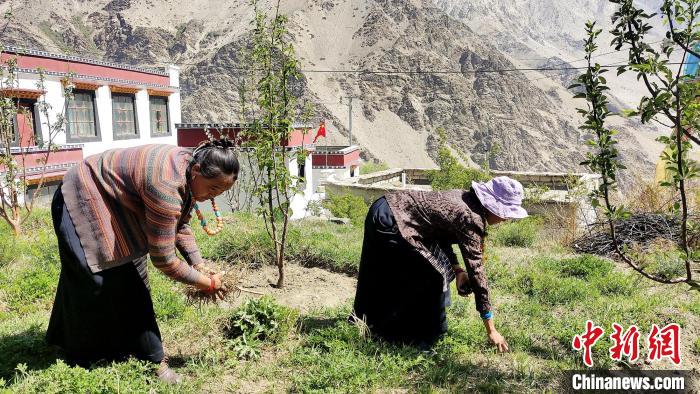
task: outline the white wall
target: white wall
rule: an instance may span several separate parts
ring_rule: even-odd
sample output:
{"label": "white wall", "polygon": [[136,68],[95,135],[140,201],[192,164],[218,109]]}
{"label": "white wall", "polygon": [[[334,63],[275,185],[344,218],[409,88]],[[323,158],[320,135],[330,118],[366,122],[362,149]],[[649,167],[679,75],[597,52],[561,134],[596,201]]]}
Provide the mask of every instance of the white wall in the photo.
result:
{"label": "white wall", "polygon": [[[57,116],[62,113],[65,104],[65,100],[62,93],[63,89],[59,78],[47,78],[44,83],[46,91],[44,98],[48,106],[50,106],[48,119],[45,118],[43,114],[40,114],[42,140],[47,140],[49,136],[47,121],[54,125],[56,121]],[[22,89],[37,89],[38,75],[32,74],[25,74],[23,73],[18,75],[18,87]],[[61,133],[53,140],[58,144],[65,144],[66,140],[65,133]]]}
{"label": "white wall", "polygon": [[[316,193],[314,173],[312,169],[312,155],[308,154],[305,160],[305,182],[303,191],[292,197],[290,206],[293,213],[292,220],[300,219],[307,216],[307,209],[309,201],[315,201],[320,200],[320,196]],[[292,176],[299,176],[297,158],[289,160],[289,169]]]}
{"label": "white wall", "polygon": [[[181,122],[181,110],[180,95],[179,90],[169,96],[168,104],[171,136],[151,138],[149,96],[146,88],[139,90],[135,95],[135,100],[140,134],[138,138],[123,140],[114,140],[112,121],[112,109],[111,92],[109,86],[105,84],[97,89],[95,93],[101,140],[96,142],[84,142],[83,153],[84,157],[100,153],[108,149],[129,147],[148,144],[177,144],[175,124]],[[56,117],[60,114],[64,114],[65,106],[65,98],[63,94],[63,88],[60,81],[61,77],[55,76],[46,76],[44,100],[50,105],[49,118],[50,124],[55,125]],[[36,83],[38,79],[38,75],[31,73],[19,73],[18,78],[19,88],[28,89],[37,89]],[[179,87],[179,68],[172,65],[169,69],[171,86]],[[47,141],[49,132],[47,121],[43,115],[40,115],[42,127],[42,138]],[[65,129],[53,139],[56,144],[66,144]]]}
{"label": "white wall", "polygon": [[[181,116],[181,98],[179,89],[169,96],[169,107],[170,129],[175,137],[176,132],[175,127],[175,123],[182,123]],[[170,76],[170,86],[180,88],[179,80],[180,68],[171,64],[168,68]],[[174,141],[176,145],[176,137]]]}
{"label": "white wall", "polygon": [[[322,183],[329,179],[334,180],[344,180],[350,178],[350,168],[340,168],[338,169],[314,169],[310,172],[313,172],[313,182],[312,189],[315,193],[321,184]],[[325,194],[320,197],[325,199]]]}

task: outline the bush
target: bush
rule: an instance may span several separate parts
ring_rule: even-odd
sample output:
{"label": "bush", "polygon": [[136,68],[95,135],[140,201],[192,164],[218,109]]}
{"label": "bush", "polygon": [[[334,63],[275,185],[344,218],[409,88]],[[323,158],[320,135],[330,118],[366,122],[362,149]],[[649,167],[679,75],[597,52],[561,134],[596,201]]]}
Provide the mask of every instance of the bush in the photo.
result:
{"label": "bush", "polygon": [[463,189],[468,190],[471,186],[472,181],[488,181],[491,177],[488,172],[478,168],[468,168],[462,165],[452,154],[448,147],[445,139],[444,130],[438,128],[437,132],[439,136],[439,145],[437,163],[440,169],[429,172],[429,177],[433,190]]}
{"label": "bush", "polygon": [[646,248],[639,245],[633,245],[629,250],[630,257],[638,262],[641,267],[647,272],[667,279],[685,275],[685,267],[683,254],[680,248],[672,241],[661,239],[657,239],[649,244]]}
{"label": "bush", "polygon": [[362,225],[369,208],[362,197],[349,194],[336,195],[330,194],[324,204],[325,206],[334,216],[342,218],[349,218],[353,225]]}
{"label": "bush", "polygon": [[389,166],[384,162],[375,162],[371,161],[373,162],[369,162],[363,163],[360,167],[360,175],[368,174],[381,171],[388,170]]}
{"label": "bush", "polygon": [[503,223],[494,227],[490,236],[495,245],[509,247],[529,247],[533,246],[535,242],[542,223],[541,219],[536,217],[529,217],[524,219]]}
{"label": "bush", "polygon": [[613,268],[613,264],[596,256],[590,255],[582,255],[574,258],[565,259],[560,262],[560,272],[566,276],[577,277],[583,279],[589,279],[595,277],[606,276],[612,272]]}
{"label": "bush", "polygon": [[239,358],[253,359],[259,357],[259,344],[264,341],[278,343],[285,339],[296,321],[297,312],[289,308],[279,305],[270,297],[266,296],[257,299],[249,300],[229,317],[224,327],[224,333],[226,337],[233,340],[233,350]]}

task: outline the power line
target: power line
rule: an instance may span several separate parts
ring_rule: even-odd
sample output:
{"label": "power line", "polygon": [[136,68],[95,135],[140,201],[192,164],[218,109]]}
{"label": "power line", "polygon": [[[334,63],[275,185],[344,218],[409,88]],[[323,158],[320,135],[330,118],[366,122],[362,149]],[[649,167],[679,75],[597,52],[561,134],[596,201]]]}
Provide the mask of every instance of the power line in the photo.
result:
{"label": "power line", "polygon": [[[471,70],[389,70],[355,69],[300,69],[300,73],[326,73],[349,74],[366,74],[389,75],[414,75],[437,74],[470,74],[493,73],[523,72],[534,71],[559,71],[580,70],[587,69],[588,66],[570,67],[532,67],[520,68],[516,67],[510,68],[481,69]],[[263,69],[248,69],[225,65],[199,65],[206,68],[218,68],[244,72],[259,71],[263,71]],[[601,68],[614,68],[626,63],[617,63],[600,65]],[[667,65],[677,65],[688,64],[688,62],[668,62]]]}
{"label": "power line", "polygon": [[[300,69],[300,73],[317,74],[345,74],[376,75],[422,75],[459,74],[463,75],[468,74],[497,73],[522,72],[557,72],[577,70],[582,70],[587,68],[587,66],[580,66],[556,67],[560,64],[569,64],[585,60],[585,58],[569,61],[564,61],[549,67],[519,67],[471,70],[386,70],[358,69]],[[208,68],[218,68],[242,72],[261,71],[261,69],[240,68],[235,66],[184,62],[176,62],[161,60],[157,60],[153,63],[164,64],[174,64],[179,66],[183,66],[187,65]],[[592,56],[595,58],[615,53],[625,53],[621,51],[609,51]],[[601,65],[601,68],[610,68],[619,66],[621,64],[612,64],[608,65]],[[81,51],[76,51],[76,53],[87,53],[98,54],[97,52]],[[670,65],[678,65],[686,63],[666,63]],[[542,77],[530,81],[543,79],[549,77]],[[47,45],[59,49],[61,49],[54,45]],[[653,44],[663,41],[661,40],[649,44]]]}

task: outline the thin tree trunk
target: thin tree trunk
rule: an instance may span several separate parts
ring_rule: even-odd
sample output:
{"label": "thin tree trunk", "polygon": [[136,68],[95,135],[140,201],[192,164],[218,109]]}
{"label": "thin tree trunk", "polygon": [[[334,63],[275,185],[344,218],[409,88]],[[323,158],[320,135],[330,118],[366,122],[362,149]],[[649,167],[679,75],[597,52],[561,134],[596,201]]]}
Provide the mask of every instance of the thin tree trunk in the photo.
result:
{"label": "thin tree trunk", "polygon": [[278,268],[278,278],[276,286],[278,288],[283,288],[284,286],[284,257],[283,253],[279,253],[278,258],[277,264]]}

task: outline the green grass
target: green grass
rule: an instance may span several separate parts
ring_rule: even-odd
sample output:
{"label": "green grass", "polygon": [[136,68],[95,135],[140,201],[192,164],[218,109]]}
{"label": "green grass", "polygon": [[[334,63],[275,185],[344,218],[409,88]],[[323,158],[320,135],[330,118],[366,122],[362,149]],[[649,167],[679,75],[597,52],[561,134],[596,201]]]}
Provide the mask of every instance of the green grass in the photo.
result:
{"label": "green grass", "polygon": [[336,195],[330,194],[324,204],[325,207],[336,217],[345,218],[349,218],[351,222],[354,226],[361,226],[363,223],[368,211],[369,207],[362,197],[349,194]]}
{"label": "green grass", "polygon": [[[582,333],[588,318],[607,331],[593,350],[596,368],[618,367],[607,358],[612,322],[628,326],[635,323],[645,335],[651,324],[680,323],[684,332],[700,318],[700,295],[679,286],[656,286],[630,270],[595,256],[566,254],[556,250],[540,251],[537,236],[534,251],[504,245],[490,237],[485,271],[490,282],[496,325],[512,347],[511,354],[498,355],[487,342],[483,326],[474,306],[473,297],[453,297],[453,304],[448,310],[449,331],[431,353],[368,339],[356,326],[346,323],[351,305],[303,313],[280,305],[266,297],[231,310],[212,304],[190,304],[183,298],[182,287],[151,268],[150,283],[154,306],[165,345],[174,367],[187,378],[184,387],[166,387],[153,378],[151,366],[134,360],[98,364],[86,369],[68,366],[59,359],[60,354],[43,342],[60,266],[48,212],[41,211],[32,221],[25,236],[13,240],[4,224],[0,230],[0,392],[17,393],[50,392],[256,392],[361,392],[406,390],[410,392],[537,392],[554,390],[563,371],[582,367],[581,355],[570,348],[573,336]],[[289,235],[289,259],[352,274],[357,271],[362,239],[362,228],[314,221],[292,223]],[[268,264],[270,243],[261,222],[251,215],[237,215],[219,236],[209,237],[195,226],[196,235],[204,256],[239,263]],[[689,335],[681,337],[690,350],[684,357],[683,369],[697,368],[700,340]],[[491,233],[512,232],[501,227]]]}
{"label": "green grass", "polygon": [[[303,220],[290,223],[287,247],[287,259],[305,266],[325,268],[335,272],[353,274],[357,273],[362,243],[362,230],[354,226],[340,225],[328,222]],[[200,231],[197,232],[197,241],[201,248],[208,251],[207,257],[216,260],[222,260],[232,264],[249,264],[253,265],[268,264],[273,261],[272,244],[260,219],[252,215],[246,214],[236,214],[234,222],[226,226],[223,232],[218,237],[208,237]]]}
{"label": "green grass", "polygon": [[367,162],[362,164],[360,167],[360,173],[361,175],[370,174],[376,172],[388,170],[389,168],[388,164],[384,162],[379,162],[379,163],[372,161],[371,162]]}
{"label": "green grass", "polygon": [[534,245],[537,239],[538,233],[542,226],[542,222],[541,218],[535,217],[529,217],[524,219],[511,221],[494,226],[489,237],[495,245],[511,247],[530,247]]}

